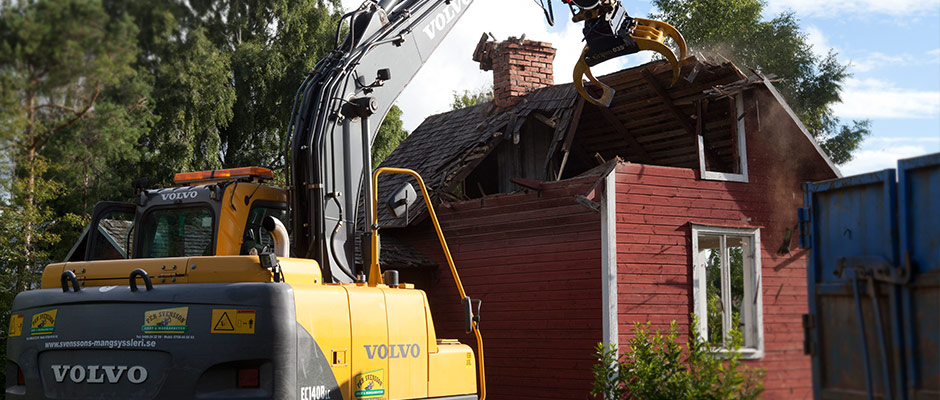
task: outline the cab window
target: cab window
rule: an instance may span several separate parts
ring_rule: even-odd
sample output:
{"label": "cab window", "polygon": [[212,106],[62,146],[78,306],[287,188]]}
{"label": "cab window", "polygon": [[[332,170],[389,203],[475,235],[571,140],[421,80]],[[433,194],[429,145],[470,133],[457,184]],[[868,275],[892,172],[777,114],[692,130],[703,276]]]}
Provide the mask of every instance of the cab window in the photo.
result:
{"label": "cab window", "polygon": [[214,254],[213,246],[214,220],[213,212],[207,207],[189,207],[158,209],[148,212],[143,218],[140,225],[141,258],[176,257],[205,256]]}
{"label": "cab window", "polygon": [[275,206],[256,205],[252,207],[248,217],[240,251],[240,255],[252,255],[262,253],[266,246],[268,250],[273,250],[274,245],[272,234],[261,225],[266,216],[271,216],[276,218],[286,225],[287,221],[286,219],[287,213],[286,209]]}
{"label": "cab window", "polygon": [[117,210],[108,212],[99,219],[94,233],[95,237],[93,244],[92,255],[91,260],[97,260],[122,259],[128,258],[129,249],[133,246],[131,231],[133,225],[134,213],[126,211]]}

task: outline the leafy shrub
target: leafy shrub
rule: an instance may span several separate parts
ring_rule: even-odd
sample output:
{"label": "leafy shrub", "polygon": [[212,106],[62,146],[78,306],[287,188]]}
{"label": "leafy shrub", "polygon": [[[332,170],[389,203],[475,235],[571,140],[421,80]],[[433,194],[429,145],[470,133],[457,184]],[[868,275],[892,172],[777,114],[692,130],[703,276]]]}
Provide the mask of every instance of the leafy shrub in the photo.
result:
{"label": "leafy shrub", "polygon": [[[732,332],[729,339],[730,349],[726,351],[715,350],[693,333],[685,346],[677,342],[680,335],[674,320],[667,332],[651,332],[651,323],[635,324],[634,331],[635,335],[630,341],[626,352],[618,357],[619,349],[613,345],[598,344],[596,348],[598,363],[593,368],[594,386],[590,394],[607,399],[679,400],[684,399],[756,399],[763,390],[763,370],[747,367],[740,360],[739,348],[742,342],[741,332]],[[698,322],[693,317],[693,327]]]}

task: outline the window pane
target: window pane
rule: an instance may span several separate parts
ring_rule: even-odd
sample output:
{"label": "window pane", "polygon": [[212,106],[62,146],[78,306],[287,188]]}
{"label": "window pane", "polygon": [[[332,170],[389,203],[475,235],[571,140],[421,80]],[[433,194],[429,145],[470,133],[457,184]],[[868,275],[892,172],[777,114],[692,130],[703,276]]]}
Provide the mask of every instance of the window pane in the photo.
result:
{"label": "window pane", "polygon": [[726,241],[728,252],[728,259],[730,271],[729,275],[730,279],[732,319],[733,323],[737,329],[743,333],[746,332],[742,310],[745,293],[744,286],[744,246],[745,238],[737,237],[727,237]]}
{"label": "window pane", "polygon": [[694,298],[696,314],[701,315],[698,333],[713,348],[728,349],[732,344],[730,339],[741,340],[739,348],[757,357],[763,346],[761,328],[759,231],[752,229],[718,228],[707,230],[693,225],[695,260],[695,277]]}
{"label": "window pane", "polygon": [[130,232],[135,214],[121,211],[112,211],[104,215],[99,221],[95,231],[95,240],[91,260],[98,260],[119,259],[128,258],[128,249],[132,248],[132,236]]}
{"label": "window pane", "polygon": [[273,251],[273,238],[270,232],[261,225],[266,216],[271,216],[276,218],[286,225],[286,221],[287,213],[285,209],[257,206],[250,211],[247,223],[240,252],[241,255],[258,254],[262,253],[265,247]]}
{"label": "window pane", "polygon": [[707,332],[708,342],[717,348],[723,346],[723,324],[722,322],[724,313],[721,298],[721,277],[720,236],[703,236],[699,236],[699,249],[705,257],[706,263],[705,268],[706,272],[705,276],[706,282],[706,306],[707,314],[704,318],[707,328]]}
{"label": "window pane", "polygon": [[146,258],[163,257],[181,257],[210,255],[214,252],[211,246],[213,235],[213,218],[212,211],[205,207],[188,207],[183,208],[155,210],[147,214],[144,218],[141,225],[143,242],[142,257]]}

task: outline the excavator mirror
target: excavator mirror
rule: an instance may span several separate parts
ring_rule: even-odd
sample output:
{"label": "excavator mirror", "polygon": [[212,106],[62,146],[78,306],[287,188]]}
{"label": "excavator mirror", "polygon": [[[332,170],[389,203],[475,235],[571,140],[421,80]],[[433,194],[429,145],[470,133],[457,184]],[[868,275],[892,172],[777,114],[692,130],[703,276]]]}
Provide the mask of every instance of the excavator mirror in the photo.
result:
{"label": "excavator mirror", "polygon": [[461,300],[461,305],[464,312],[464,316],[465,330],[467,334],[473,332],[473,322],[472,320],[473,316],[471,300],[469,297],[466,297]]}
{"label": "excavator mirror", "polygon": [[471,333],[476,329],[478,329],[480,320],[480,309],[482,301],[478,299],[472,299],[468,297],[464,297],[461,301],[461,305],[464,311],[465,333]]}
{"label": "excavator mirror", "polygon": [[377,77],[376,79],[380,81],[387,81],[391,79],[391,73],[390,69],[386,68],[377,71]]}
{"label": "excavator mirror", "polygon": [[401,218],[406,216],[409,208],[417,199],[417,195],[415,189],[408,181],[400,185],[388,198],[386,202],[386,207],[393,218]]}

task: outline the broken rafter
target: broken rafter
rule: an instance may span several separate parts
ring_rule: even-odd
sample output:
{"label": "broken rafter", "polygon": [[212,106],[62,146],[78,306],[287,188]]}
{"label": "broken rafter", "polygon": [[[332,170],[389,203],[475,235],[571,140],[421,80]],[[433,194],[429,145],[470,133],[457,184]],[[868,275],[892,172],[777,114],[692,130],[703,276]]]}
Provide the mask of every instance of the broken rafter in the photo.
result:
{"label": "broken rafter", "polygon": [[[707,96],[713,97],[717,99],[721,99],[727,97],[732,97],[763,83],[765,78],[761,75],[754,75],[747,78],[721,85],[716,85],[709,89],[703,92]],[[779,81],[778,79],[771,82]]]}
{"label": "broken rafter", "polygon": [[596,107],[600,112],[602,116],[607,122],[627,143],[630,150],[640,163],[648,164],[652,164],[653,162],[652,158],[608,107]]}
{"label": "broken rafter", "polygon": [[[668,109],[676,118],[681,125],[694,140],[698,142],[699,133],[695,126],[689,121],[687,116],[676,106],[671,98],[655,76],[648,69],[644,69],[643,74],[649,84],[659,96]],[[703,141],[703,151],[706,158],[714,161],[721,164],[721,159],[715,151]],[[703,119],[705,116],[699,116],[699,119]]]}
{"label": "broken rafter", "polygon": [[[582,114],[585,101],[584,98],[579,96],[576,102],[575,107],[570,119],[568,130],[565,136],[565,140],[561,148],[564,153],[558,172],[556,175],[556,181],[561,180],[561,178],[568,160],[570,153],[572,142],[578,128],[579,122]],[[554,147],[555,143],[553,143],[549,155],[546,159],[546,171],[554,153]]]}
{"label": "broken rafter", "polygon": [[558,119],[554,117],[549,118],[538,112],[533,112],[532,114],[535,118],[535,119],[549,127],[554,129],[556,127]]}
{"label": "broken rafter", "polygon": [[575,106],[575,110],[571,118],[571,121],[568,132],[566,136],[565,141],[562,147],[562,151],[566,152],[570,151],[572,142],[576,132],[583,109],[585,102],[584,98],[579,96]]}

